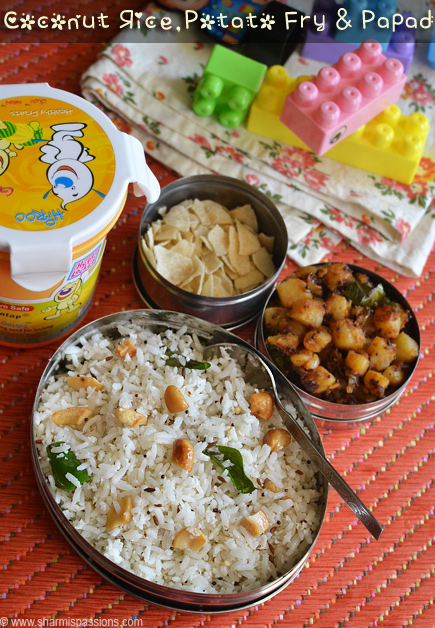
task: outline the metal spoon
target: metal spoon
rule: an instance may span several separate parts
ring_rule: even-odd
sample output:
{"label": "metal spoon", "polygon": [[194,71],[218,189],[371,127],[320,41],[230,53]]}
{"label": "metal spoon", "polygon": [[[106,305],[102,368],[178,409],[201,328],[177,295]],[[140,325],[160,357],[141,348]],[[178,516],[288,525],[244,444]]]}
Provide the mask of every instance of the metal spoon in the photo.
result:
{"label": "metal spoon", "polygon": [[[268,360],[263,357],[256,349],[232,343],[218,343],[204,348],[204,358],[221,357],[221,349],[227,351],[239,364],[242,368],[244,376],[247,382],[255,387],[271,394],[275,399],[276,406],[287,428],[291,435],[342,498],[348,506],[377,541],[381,537],[383,528],[348,484],[324,456],[292,415],[286,410],[281,401],[277,388],[281,386],[289,387],[289,383],[283,374]],[[303,418],[308,412],[304,404],[295,393],[292,402],[298,414]]]}

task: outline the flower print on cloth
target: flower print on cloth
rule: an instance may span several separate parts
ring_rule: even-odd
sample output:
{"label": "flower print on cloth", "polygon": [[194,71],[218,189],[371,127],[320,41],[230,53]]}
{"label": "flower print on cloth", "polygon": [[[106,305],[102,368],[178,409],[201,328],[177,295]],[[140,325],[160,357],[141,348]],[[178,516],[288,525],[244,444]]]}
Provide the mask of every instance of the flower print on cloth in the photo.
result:
{"label": "flower print on cloth", "polygon": [[244,156],[234,148],[230,146],[221,146],[217,147],[217,152],[222,155],[226,155],[228,156],[235,161],[240,162],[238,163],[243,163],[244,159]]}
{"label": "flower print on cloth", "polygon": [[382,177],[378,180],[372,175],[375,187],[380,190],[382,195],[391,195],[401,200],[406,199],[410,205],[416,205],[422,208],[426,208],[433,197],[435,192],[435,163],[429,158],[423,158],[420,163],[419,167],[413,182],[409,185],[394,180],[386,177]]}
{"label": "flower print on cloth", "polygon": [[212,151],[212,148],[210,144],[206,138],[197,134],[193,136],[188,138],[192,141],[196,143],[210,151]]}
{"label": "flower print on cloth", "polygon": [[365,245],[375,244],[383,241],[382,237],[377,231],[366,225],[361,224],[356,230],[356,237],[358,242]]}
{"label": "flower print on cloth", "polygon": [[328,179],[328,176],[321,172],[314,170],[307,170],[303,175],[305,182],[309,184],[313,189],[320,190],[326,183]]}
{"label": "flower print on cloth", "polygon": [[435,86],[429,84],[427,78],[420,73],[409,80],[405,85],[403,97],[406,100],[410,100],[409,105],[414,111],[426,113],[427,109],[435,106]]}
{"label": "flower print on cloth", "polygon": [[130,52],[129,48],[120,44],[117,44],[112,47],[110,51],[114,59],[116,64],[121,67],[130,67],[133,63]]}
{"label": "flower print on cloth", "polygon": [[246,182],[256,187],[260,184],[260,181],[258,176],[254,174],[247,174],[245,178]]}
{"label": "flower print on cloth", "polygon": [[397,218],[395,225],[398,230],[402,233],[402,237],[401,240],[402,242],[408,237],[411,232],[411,228],[409,224],[401,218]]}
{"label": "flower print on cloth", "polygon": [[116,94],[122,96],[124,91],[118,76],[112,73],[103,74],[102,79],[106,86]]}
{"label": "flower print on cloth", "polygon": [[[320,259],[327,254],[331,244],[344,238],[366,254],[405,274],[419,275],[435,238],[433,211],[427,213],[434,195],[435,161],[435,138],[430,136],[414,182],[409,186],[341,164],[301,149],[285,145],[248,132],[242,125],[234,129],[223,128],[215,119],[196,117],[191,108],[192,95],[201,77],[211,50],[209,43],[199,46],[194,43],[152,43],[152,32],[145,36],[147,54],[143,55],[143,47],[126,43],[126,35],[121,33],[82,78],[83,94],[88,98],[127,121],[133,132],[152,155],[182,176],[214,172],[246,181],[272,198],[284,217],[289,234],[290,246],[289,254],[301,263]],[[435,129],[435,108],[434,99],[435,73],[416,55],[403,96],[398,104],[407,116],[421,107]],[[317,73],[321,64],[300,58],[294,53],[285,66],[292,77]],[[324,230],[325,234],[313,233],[309,242],[309,233],[318,228]],[[131,59],[131,65],[120,65],[127,59]],[[416,233],[419,237],[419,245],[415,244]],[[152,4],[146,10],[153,12]],[[310,225],[306,217],[315,222]]]}
{"label": "flower print on cloth", "polygon": [[320,225],[308,233],[300,242],[289,247],[289,257],[301,266],[317,263],[327,255],[332,252],[341,241],[341,237],[330,229]]}

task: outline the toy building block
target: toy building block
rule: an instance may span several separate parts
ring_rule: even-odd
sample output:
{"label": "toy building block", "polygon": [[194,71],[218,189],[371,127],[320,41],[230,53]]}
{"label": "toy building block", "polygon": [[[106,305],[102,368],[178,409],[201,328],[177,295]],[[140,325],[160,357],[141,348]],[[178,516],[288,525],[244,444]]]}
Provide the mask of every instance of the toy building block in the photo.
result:
{"label": "toy building block", "polygon": [[[374,39],[380,43],[385,51],[392,35],[392,28],[380,28],[378,25],[379,18],[385,18],[392,25],[392,16],[397,12],[397,0],[344,0],[342,7],[347,10],[346,20],[351,20],[351,26],[343,30],[337,28],[335,34],[336,41],[344,43],[360,43],[368,39]],[[363,29],[363,10],[368,10],[373,12],[375,16],[372,22],[367,23]],[[343,22],[342,26],[346,26]]]}
{"label": "toy building block", "polygon": [[198,116],[208,117],[215,113],[221,125],[230,128],[234,128],[241,124],[247,113],[250,105],[261,84],[266,70],[266,66],[237,53],[232,50],[216,45],[213,50],[198,86],[194,94],[192,108]]}
{"label": "toy building block", "polygon": [[[307,58],[324,62],[332,65],[338,61],[341,56],[347,52],[355,51],[358,45],[349,43],[342,43],[335,40],[337,13],[338,6],[334,0],[316,0],[313,7],[313,16],[310,20],[306,33],[305,42],[301,51],[301,56]],[[407,73],[414,57],[415,43],[415,30],[406,26],[406,18],[413,15],[409,13],[403,13],[404,23],[398,26],[392,36],[387,48],[384,52],[385,57],[389,58],[394,57],[401,61],[404,67],[404,72]],[[325,31],[318,31],[314,21],[314,15],[317,15],[317,24],[324,15]]]}
{"label": "toy building block", "polygon": [[431,41],[429,45],[428,56],[428,61],[430,65],[434,68],[435,68],[435,30],[434,28],[432,35]]}
{"label": "toy building block", "polygon": [[295,146],[309,150],[308,148],[280,119],[286,98],[294,90],[298,83],[311,78],[309,77],[301,77],[297,79],[290,77],[283,66],[277,65],[267,70],[263,83],[252,104],[249,113],[246,126],[249,131],[289,145]]}
{"label": "toy building block", "polygon": [[[422,156],[430,125],[426,116],[420,113],[414,113],[409,116],[402,114],[397,105],[391,105],[374,119],[341,142],[332,147],[324,156],[355,167],[408,184],[412,183],[417,167]],[[251,107],[247,123],[248,130],[252,132],[289,145],[308,150],[307,145],[294,133],[280,121],[281,108],[288,94],[293,91],[302,77],[296,79],[289,77],[286,70],[281,65],[268,69],[263,83]]]}
{"label": "toy building block", "polygon": [[[337,62],[340,57],[347,52],[353,51],[357,46],[352,44],[336,42],[335,35],[338,4],[333,0],[315,0],[313,7],[311,16],[306,33],[305,42],[302,47],[301,56],[331,64]],[[324,31],[318,31],[316,24],[321,24],[324,20]]]}
{"label": "toy building block", "polygon": [[405,73],[407,73],[412,62],[414,55],[416,39],[415,29],[408,27],[405,22],[408,17],[413,17],[412,13],[403,13],[404,23],[398,26],[392,36],[387,49],[384,53],[387,58],[394,57],[403,63]]}
{"label": "toy building block", "polygon": [[336,64],[322,69],[313,80],[299,83],[294,91],[287,96],[280,120],[297,134],[316,154],[322,155],[334,144],[348,136],[399,99],[406,79],[401,62],[393,58],[386,59],[378,42],[365,42],[353,53],[345,53]]}
{"label": "toy building block", "polygon": [[[255,15],[257,28],[248,28],[242,42],[242,51],[249,57],[269,66],[278,65],[284,65],[302,38],[303,30],[301,24],[305,14],[290,7],[276,0],[272,0],[258,10]],[[261,18],[267,15],[271,16],[274,20],[273,29],[261,28]],[[295,22],[286,27],[286,13],[293,12],[291,19]]]}
{"label": "toy building block", "polygon": [[412,183],[423,152],[430,125],[426,116],[421,113],[414,113],[409,116],[403,115],[397,105],[392,105],[373,120],[359,129],[349,137],[332,148],[325,156],[358,168],[408,184]]}

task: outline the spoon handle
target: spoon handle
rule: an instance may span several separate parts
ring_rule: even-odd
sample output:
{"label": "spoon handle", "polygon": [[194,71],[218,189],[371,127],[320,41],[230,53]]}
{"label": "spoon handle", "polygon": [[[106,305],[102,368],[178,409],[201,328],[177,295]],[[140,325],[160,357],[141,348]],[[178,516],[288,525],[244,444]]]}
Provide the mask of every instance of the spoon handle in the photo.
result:
{"label": "spoon handle", "polygon": [[[349,485],[318,449],[303,429],[295,419],[283,406],[275,384],[275,395],[277,402],[277,407],[291,435],[309,457],[312,462],[325,477],[331,485],[375,539],[379,540],[383,530],[380,524]],[[275,368],[271,369],[275,378],[280,379],[283,375]]]}

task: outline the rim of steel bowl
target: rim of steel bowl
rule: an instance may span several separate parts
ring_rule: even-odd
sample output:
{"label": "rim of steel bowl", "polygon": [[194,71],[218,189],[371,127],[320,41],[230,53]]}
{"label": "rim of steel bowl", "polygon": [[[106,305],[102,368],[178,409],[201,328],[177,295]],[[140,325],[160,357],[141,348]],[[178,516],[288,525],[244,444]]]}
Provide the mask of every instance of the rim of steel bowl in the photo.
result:
{"label": "rim of steel bowl", "polygon": [[[63,369],[63,354],[66,348],[79,343],[95,333],[100,332],[115,339],[120,336],[116,326],[130,323],[143,326],[157,333],[162,332],[169,328],[177,330],[187,325],[187,332],[197,334],[204,343],[211,344],[219,342],[235,342],[252,350],[252,346],[225,329],[188,315],[160,310],[133,310],[109,315],[90,323],[77,331],[59,347],[48,363],[39,383],[33,408],[31,426],[31,439],[32,461],[39,489],[50,513],[58,527],[71,545],[87,563],[115,585],[145,601],[177,610],[198,613],[221,613],[248,608],[273,596],[283,589],[296,577],[308,558],[316,542],[325,518],[328,493],[328,483],[319,472],[316,476],[320,498],[318,506],[320,514],[319,526],[314,535],[313,541],[302,557],[283,574],[274,581],[252,590],[229,594],[211,594],[191,592],[156,584],[129,572],[105,557],[80,535],[68,520],[54,498],[39,463],[38,449],[34,432],[34,415],[39,404],[39,398],[50,377]],[[324,453],[322,442],[317,428],[311,416],[292,387],[279,386],[279,392],[284,400],[295,404],[317,447]]]}
{"label": "rim of steel bowl", "polygon": [[[414,373],[419,360],[419,355],[413,367],[404,383],[390,394],[383,398],[370,403],[353,405],[333,403],[316,397],[303,390],[296,382],[287,377],[289,382],[302,399],[318,425],[327,428],[344,428],[355,427],[362,423],[367,422],[382,413],[394,404],[404,392]],[[416,316],[407,300],[393,284],[375,272],[353,264],[346,264],[354,273],[365,273],[376,285],[380,282],[383,286],[386,294],[389,298],[403,307],[411,315],[406,325],[407,332],[418,344],[420,353],[421,344],[419,327]],[[264,317],[265,311],[271,302],[278,298],[276,286],[265,304],[257,323],[255,335],[255,346],[274,363],[273,358],[268,350],[265,342],[266,338],[266,331],[264,325]],[[315,267],[320,267],[332,262],[309,265]],[[292,273],[282,280],[284,282]]]}
{"label": "rim of steel bowl", "polygon": [[[138,235],[137,269],[140,280],[147,292],[145,296],[163,309],[181,311],[210,321],[227,328],[234,328],[242,325],[259,314],[267,297],[272,290],[285,262],[288,245],[287,229],[281,214],[272,200],[260,190],[242,180],[222,175],[207,174],[184,177],[175,181],[164,187],[158,200],[146,206],[141,217]],[[273,256],[276,271],[260,285],[250,291],[226,297],[212,297],[194,294],[173,284],[156,270],[147,258],[141,245],[142,237],[150,224],[161,217],[158,210],[163,207],[173,206],[189,198],[196,198],[200,200],[212,200],[230,208],[242,204],[250,204],[256,214],[260,231],[275,238]]]}

